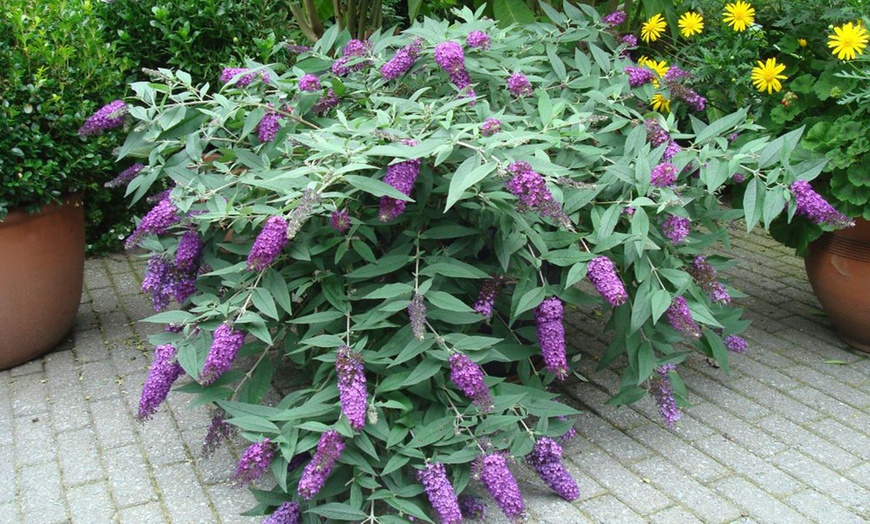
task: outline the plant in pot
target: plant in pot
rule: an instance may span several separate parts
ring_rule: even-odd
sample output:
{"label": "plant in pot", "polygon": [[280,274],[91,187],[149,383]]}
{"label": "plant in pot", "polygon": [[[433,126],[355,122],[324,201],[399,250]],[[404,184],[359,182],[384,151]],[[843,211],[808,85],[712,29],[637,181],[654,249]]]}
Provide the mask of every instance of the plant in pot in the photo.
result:
{"label": "plant in pot", "polygon": [[[677,424],[687,397],[677,367],[692,351],[714,358],[727,370],[729,352],[746,350],[739,333],[747,326],[715,271],[721,259],[706,256],[717,242],[728,242],[727,224],[744,216],[743,210],[722,207],[716,196],[736,168],[745,171],[763,193],[789,196],[789,184],[811,175],[816,163],[793,163],[783,140],[760,139],[737,147],[728,137],[749,127],[744,109],[708,123],[696,118],[677,121],[684,100],[672,100],[669,115],[650,110],[649,99],[662,88],[624,56],[629,47],[593,9],[565,2],[563,13],[541,4],[551,22],[501,28],[467,9],[456,12],[456,23],[427,19],[396,35],[377,32],[363,42],[332,27],[292,66],[254,64],[226,71],[217,87],[196,86],[187,73],[159,70],[150,82],[135,83],[129,109],[132,130],[118,154],[146,164],[126,188],[134,200],[156,192],[154,208],[142,217],[127,244],[142,248],[148,260],[143,286],[159,313],[146,320],[168,326],[150,339],[156,347],[138,410],[142,420],[154,414],[173,386],[219,408],[205,441],[210,447],[233,427],[250,443],[232,477],[244,485],[271,471],[275,486],[253,491],[259,503],[252,514],[271,514],[267,522],[318,522],[325,519],[392,523],[413,519],[454,523],[480,509],[478,496],[491,497],[510,520],[521,519],[526,507],[511,469],[528,465],[559,497],[577,499],[577,486],[560,462],[562,440],[570,437],[575,410],[557,401],[557,385],[572,375],[575,356],[566,341],[563,317],[573,307],[594,304],[609,314],[612,340],[599,363],[619,367],[624,381],[611,403],[628,404],[652,396],[667,424]],[[292,373],[300,379],[278,402],[265,401],[272,380]],[[697,104],[699,97],[681,76],[666,83]],[[491,364],[507,364],[516,375],[510,380],[488,371]],[[762,217],[751,212],[746,218],[751,229]]]}
{"label": "plant in pot", "polygon": [[83,118],[94,111],[102,97],[121,88],[120,75],[111,68],[112,58],[99,39],[99,28],[92,23],[90,8],[77,2],[33,2],[16,0],[5,4],[0,20],[0,68],[11,73],[0,78],[0,154],[0,328],[0,369],[13,366],[51,350],[72,327],[81,295],[85,244],[85,214],[82,202],[83,193],[112,198],[108,190],[101,184],[113,169],[110,140],[83,141],[77,133]]}
{"label": "plant in pot", "polygon": [[[793,131],[784,147],[797,150],[796,155],[807,160],[818,159],[818,168],[790,190],[799,195],[771,225],[771,235],[805,257],[808,276],[817,297],[844,340],[854,347],[870,350],[870,225],[870,119],[865,105],[868,99],[866,47],[868,43],[866,3],[861,0],[835,0],[819,13],[816,1],[766,2],[755,7],[750,3],[699,0],[668,7],[661,15],[673,29],[656,42],[649,42],[642,51],[651,58],[649,67],[672,63],[686,65],[696,73],[696,82],[709,97],[708,115],[715,117],[747,104],[754,119],[766,132],[779,135]],[[735,205],[776,215],[786,203],[787,195],[758,193],[752,180],[742,184],[738,176],[734,189]],[[687,29],[691,20],[703,22],[693,32]],[[743,135],[737,143],[751,142],[753,133]],[[666,38],[670,46],[659,45]]]}

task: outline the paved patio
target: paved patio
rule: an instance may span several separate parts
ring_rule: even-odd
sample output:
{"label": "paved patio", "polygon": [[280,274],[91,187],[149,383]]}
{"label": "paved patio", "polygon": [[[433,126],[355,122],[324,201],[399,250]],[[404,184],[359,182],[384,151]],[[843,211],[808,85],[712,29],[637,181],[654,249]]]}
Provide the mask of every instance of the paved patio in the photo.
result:
{"label": "paved patio", "polygon": [[[580,341],[585,355],[579,366],[590,382],[573,381],[565,389],[567,400],[585,410],[575,423],[579,435],[566,449],[567,465],[580,485],[581,499],[571,504],[557,498],[522,467],[517,467],[532,523],[801,523],[858,523],[870,520],[870,357],[850,350],[835,336],[806,283],[801,261],[761,233],[739,237],[729,254],[737,258],[737,267],[727,272],[730,283],[749,295],[739,300],[754,323],[745,336],[751,345],[748,353],[733,356],[730,377],[698,355],[682,371],[693,402],[674,431],[662,427],[651,400],[619,409],[603,404],[620,383],[615,371],[594,372],[596,355],[604,345],[602,316],[595,310],[575,312],[568,328],[569,340]],[[86,287],[74,332],[53,354],[0,374],[0,523],[248,523],[262,520],[238,515],[253,505],[252,495],[227,484],[243,442],[219,449],[211,458],[201,458],[199,450],[210,418],[206,408],[190,408],[188,395],[173,393],[155,417],[143,425],[133,418],[151,357],[147,336],[161,327],[136,322],[151,314],[149,300],[138,292],[142,262],[120,255],[86,262]],[[491,503],[489,523],[506,522]]]}

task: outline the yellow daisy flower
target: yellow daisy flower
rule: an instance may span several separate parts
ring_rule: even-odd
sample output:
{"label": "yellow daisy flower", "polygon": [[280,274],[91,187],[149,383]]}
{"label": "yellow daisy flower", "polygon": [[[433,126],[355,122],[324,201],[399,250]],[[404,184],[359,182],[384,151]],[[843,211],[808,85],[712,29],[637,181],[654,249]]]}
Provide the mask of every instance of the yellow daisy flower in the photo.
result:
{"label": "yellow daisy flower", "polygon": [[678,23],[681,33],[686,39],[696,34],[700,34],[704,28],[703,17],[699,14],[694,12],[688,11],[681,16]]}
{"label": "yellow daisy flower", "polygon": [[642,67],[646,65],[646,63],[650,61],[650,59],[645,55],[641,55],[637,60],[637,64]]}
{"label": "yellow daisy flower", "polygon": [[661,94],[657,92],[652,98],[650,104],[653,110],[661,112],[666,113],[670,111],[670,100],[666,98]]}
{"label": "yellow daisy flower", "polygon": [[658,79],[663,77],[667,73],[670,68],[664,59],[658,62],[647,58],[641,66],[645,67],[655,72],[658,78],[652,79],[652,84],[656,87],[658,87],[659,83]]}
{"label": "yellow daisy flower", "polygon": [[745,30],[754,23],[755,9],[749,3],[742,1],[737,1],[726,5],[723,15],[723,22],[730,26],[736,31],[741,32]]}
{"label": "yellow daisy flower", "polygon": [[788,76],[780,74],[784,71],[786,65],[777,63],[775,58],[771,58],[764,62],[758,61],[758,66],[752,69],[751,76],[752,82],[760,92],[767,91],[769,95],[774,91],[779,92],[782,88],[780,80],[784,80]]}
{"label": "yellow daisy flower", "polygon": [[857,54],[863,54],[863,50],[867,47],[869,38],[867,30],[860,24],[854,24],[850,22],[834,28],[834,34],[829,35],[828,47],[832,49],[832,54],[836,55],[839,60],[853,60]]}
{"label": "yellow daisy flower", "polygon": [[643,41],[649,43],[657,40],[664,31],[667,25],[666,22],[661,14],[656,14],[648,19],[645,23],[642,24],[641,31],[641,37]]}

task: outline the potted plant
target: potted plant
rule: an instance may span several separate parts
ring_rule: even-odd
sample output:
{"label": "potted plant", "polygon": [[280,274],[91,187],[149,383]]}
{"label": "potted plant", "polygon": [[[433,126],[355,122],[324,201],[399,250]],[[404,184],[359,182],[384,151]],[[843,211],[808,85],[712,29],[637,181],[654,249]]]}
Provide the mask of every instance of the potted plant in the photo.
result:
{"label": "potted plant", "polygon": [[108,140],[83,141],[77,133],[84,117],[94,111],[100,98],[120,87],[120,76],[111,69],[112,58],[99,39],[99,29],[91,21],[91,9],[83,4],[64,2],[33,2],[16,0],[6,4],[0,19],[0,67],[13,73],[0,77],[0,127],[5,131],[0,139],[0,320],[0,370],[15,365],[51,350],[72,327],[81,297],[85,240],[85,218],[81,191],[101,186],[106,173],[113,170]]}
{"label": "potted plant", "polygon": [[[487,492],[510,520],[521,519],[526,507],[511,470],[520,459],[563,499],[577,499],[577,486],[562,465],[560,439],[570,437],[572,410],[548,390],[573,374],[573,359],[562,322],[566,308],[594,302],[609,314],[614,340],[601,357],[601,366],[618,365],[625,379],[612,404],[627,404],[652,395],[666,424],[677,424],[686,393],[676,366],[695,351],[728,365],[728,352],[746,349],[739,334],[747,326],[715,271],[720,260],[706,257],[712,244],[729,238],[724,223],[744,217],[753,228],[762,214],[722,207],[716,197],[736,167],[745,171],[760,192],[790,200],[789,184],[812,175],[815,163],[793,163],[785,141],[764,138],[738,146],[727,138],[752,127],[743,109],[711,122],[674,117],[686,105],[696,113],[701,97],[682,74],[659,83],[624,56],[630,46],[593,9],[565,2],[563,13],[541,4],[552,23],[503,28],[467,9],[456,12],[456,23],[427,19],[396,35],[377,32],[364,42],[332,27],[293,66],[253,64],[226,70],[215,88],[194,85],[186,72],[156,71],[151,81],[134,84],[128,112],[132,130],[118,154],[146,164],[126,188],[134,200],[156,192],[154,208],[142,217],[127,244],[143,248],[148,259],[143,286],[158,313],[146,321],[168,324],[166,331],[149,339],[156,347],[138,410],[142,420],[152,415],[174,386],[220,408],[205,440],[210,448],[232,426],[251,442],[232,477],[245,485],[271,470],[277,483],[270,491],[255,490],[258,514],[272,514],[268,522],[319,522],[320,518],[404,523],[402,516],[452,523],[476,514],[478,496]],[[298,388],[275,404],[263,405],[276,369],[302,377]],[[651,111],[648,101],[666,85],[686,96],[670,102],[673,113]],[[513,363],[517,376],[513,382],[485,371],[490,363]],[[596,291],[586,293],[575,285],[586,278]]]}
{"label": "potted plant", "polygon": [[[797,197],[790,204],[787,212],[771,222],[771,235],[805,257],[808,276],[817,297],[845,341],[859,349],[870,350],[870,265],[870,228],[866,221],[870,216],[870,127],[866,105],[868,98],[866,49],[868,42],[866,4],[860,0],[835,0],[819,13],[815,1],[769,2],[755,6],[750,2],[700,1],[676,4],[661,12],[643,14],[639,33],[648,35],[640,62],[648,61],[645,67],[666,71],[669,64],[688,65],[695,72],[697,84],[709,97],[707,112],[712,118],[747,104],[754,121],[775,135],[804,129],[801,140],[790,134],[786,148],[798,148],[798,157],[819,162],[813,174],[790,189]],[[737,173],[734,204],[774,215],[785,205],[786,195],[764,194],[740,182],[743,173]],[[750,132],[737,140],[748,143],[755,137]]]}

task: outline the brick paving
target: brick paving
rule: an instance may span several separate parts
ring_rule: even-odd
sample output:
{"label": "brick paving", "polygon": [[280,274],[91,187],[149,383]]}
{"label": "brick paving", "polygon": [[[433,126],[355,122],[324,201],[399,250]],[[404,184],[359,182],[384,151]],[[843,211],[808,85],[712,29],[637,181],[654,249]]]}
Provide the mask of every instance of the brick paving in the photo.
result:
{"label": "brick paving", "polygon": [[[691,404],[674,430],[662,427],[651,399],[620,409],[603,403],[618,389],[619,377],[612,369],[595,373],[596,357],[608,342],[600,312],[590,309],[571,313],[567,339],[581,341],[580,371],[589,381],[572,381],[563,387],[564,400],[583,410],[576,423],[579,436],[566,447],[566,465],[579,483],[582,497],[572,504],[555,497],[527,469],[516,467],[532,523],[846,523],[870,521],[870,357],[845,347],[823,316],[805,278],[801,261],[762,233],[738,234],[728,254],[736,257],[735,267],[723,272],[729,283],[747,294],[739,300],[753,324],[745,335],[751,347],[744,355],[733,355],[730,376],[697,355],[690,356],[682,372],[690,392]],[[131,257],[117,255],[86,262],[86,286],[73,335],[45,358],[0,373],[0,523],[248,523],[262,520],[238,515],[255,504],[249,492],[231,487],[227,480],[245,443],[239,440],[204,459],[198,449],[210,418],[206,407],[190,408],[187,395],[174,392],[153,419],[143,425],[133,418],[151,357],[147,337],[161,327],[137,322],[151,313],[148,298],[138,293],[143,263]],[[489,524],[506,523],[491,503]]]}

